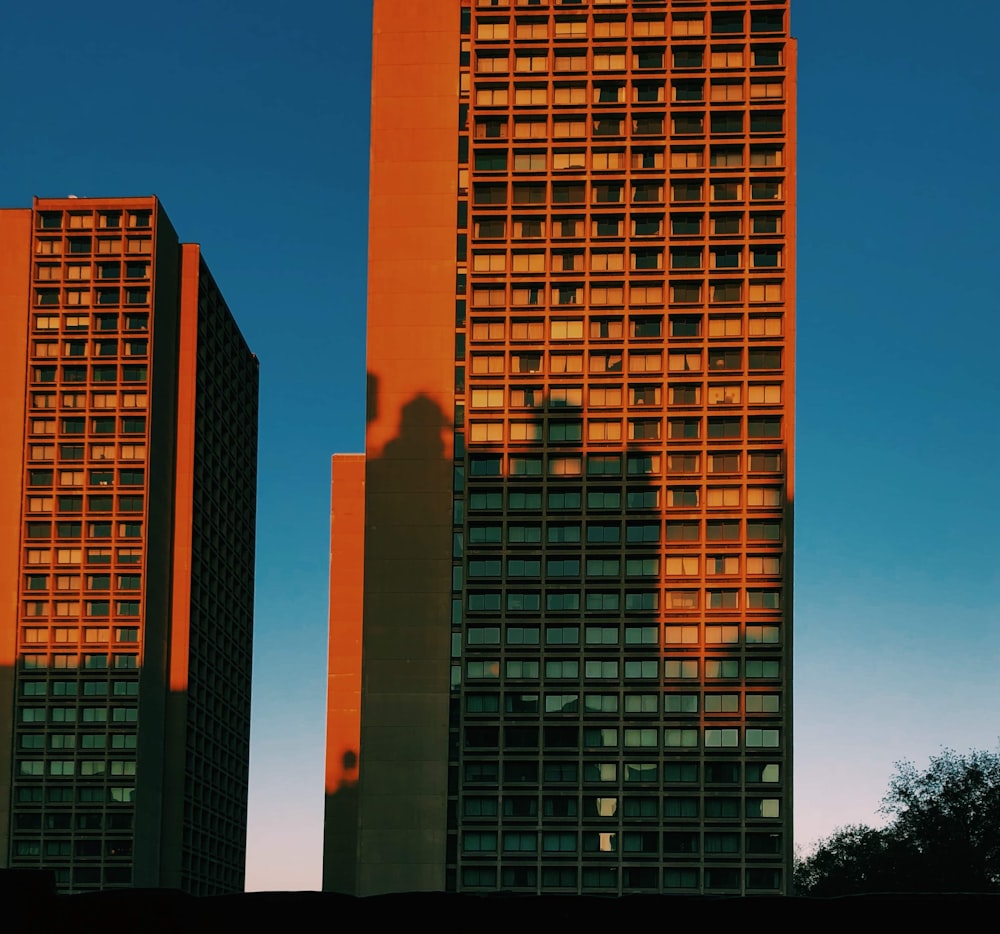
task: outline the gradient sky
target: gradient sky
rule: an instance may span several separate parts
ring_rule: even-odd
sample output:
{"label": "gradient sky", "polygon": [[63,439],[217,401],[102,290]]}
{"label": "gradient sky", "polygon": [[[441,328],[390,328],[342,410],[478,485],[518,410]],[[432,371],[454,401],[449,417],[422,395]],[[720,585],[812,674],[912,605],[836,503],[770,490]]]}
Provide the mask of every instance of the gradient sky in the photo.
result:
{"label": "gradient sky", "polygon": [[[988,182],[1000,151],[1000,81],[995,65],[1000,6],[995,0],[882,0],[846,7],[824,0],[793,0],[793,32],[800,40],[798,428],[796,530],[796,841],[802,846],[849,822],[872,821],[896,759],[926,760],[943,746],[996,748],[1000,724],[1000,547],[991,534],[999,527],[1000,375],[988,348],[1000,346],[1000,301],[991,284],[1000,268],[1000,187]],[[51,0],[44,4],[8,4],[0,24],[0,207],[27,207],[33,196],[160,196],[182,240],[197,241],[262,366],[255,666],[247,888],[316,889],[321,872],[330,453],[363,449],[365,245],[370,36],[370,0],[177,0],[157,5],[109,0],[99,5]]]}

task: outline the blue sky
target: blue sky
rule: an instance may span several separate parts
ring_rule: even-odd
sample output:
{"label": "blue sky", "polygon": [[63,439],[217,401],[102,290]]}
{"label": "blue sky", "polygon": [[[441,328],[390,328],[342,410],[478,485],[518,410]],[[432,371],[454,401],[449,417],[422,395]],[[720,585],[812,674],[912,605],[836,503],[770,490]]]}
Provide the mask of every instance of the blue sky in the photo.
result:
{"label": "blue sky", "polygon": [[[1000,548],[992,537],[1000,516],[996,490],[1000,377],[989,348],[1000,345],[1000,303],[994,293],[1000,196],[988,178],[1000,147],[995,39],[1000,32],[1000,5],[986,0],[882,0],[849,10],[821,0],[793,0],[793,32],[800,40],[798,433],[796,525],[796,839],[803,845],[845,823],[872,820],[895,759],[922,761],[944,746],[996,748],[1000,725]],[[321,851],[330,453],[363,446],[365,254],[370,3],[309,0],[176,0],[156,7],[110,0],[97,7],[54,0],[4,10],[0,50],[0,207],[28,207],[32,196],[159,195],[183,240],[197,240],[262,367],[256,644],[248,870],[249,889],[318,889]]]}

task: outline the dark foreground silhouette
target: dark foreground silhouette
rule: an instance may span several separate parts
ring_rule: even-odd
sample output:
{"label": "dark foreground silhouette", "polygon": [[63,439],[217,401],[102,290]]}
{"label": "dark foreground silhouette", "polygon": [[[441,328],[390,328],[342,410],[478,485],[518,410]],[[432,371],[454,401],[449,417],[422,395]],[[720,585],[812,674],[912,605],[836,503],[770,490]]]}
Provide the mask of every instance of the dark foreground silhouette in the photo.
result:
{"label": "dark foreground silhouette", "polygon": [[719,923],[739,923],[746,930],[762,930],[777,923],[808,924],[824,930],[840,924],[871,924],[873,920],[891,918],[894,925],[913,923],[925,929],[932,925],[954,923],[955,918],[990,917],[1000,906],[1000,895],[872,895],[832,899],[763,897],[743,898],[638,895],[615,898],[607,897],[403,894],[363,898],[312,892],[254,893],[197,899],[174,890],[119,890],[75,896],[56,896],[44,882],[27,878],[48,873],[0,873],[0,898],[4,906],[4,930],[44,934],[71,931],[76,934],[116,931],[150,934],[217,934],[224,931],[290,933],[347,930],[354,924],[400,926],[405,930],[420,929],[425,918],[435,927],[474,927],[475,931],[542,930],[557,924],[564,930],[571,925],[588,930],[620,930],[622,924],[646,924],[656,918],[669,918],[671,928],[687,921],[701,929],[715,929]]}

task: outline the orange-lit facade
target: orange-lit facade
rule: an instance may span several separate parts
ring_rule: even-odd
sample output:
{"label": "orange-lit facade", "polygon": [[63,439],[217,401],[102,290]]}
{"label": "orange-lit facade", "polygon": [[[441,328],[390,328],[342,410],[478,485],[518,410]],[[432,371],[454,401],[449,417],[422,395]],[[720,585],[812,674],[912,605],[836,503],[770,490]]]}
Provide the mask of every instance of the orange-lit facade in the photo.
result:
{"label": "orange-lit facade", "polygon": [[256,358],[250,353],[195,244],[181,244],[157,198],[71,199],[36,199],[31,209],[0,212],[0,600],[0,868],[52,868],[62,891],[165,886],[205,895],[242,890],[244,877],[252,631],[258,375]]}
{"label": "orange-lit facade", "polygon": [[[374,27],[368,345],[369,392],[366,460],[335,458],[331,665],[327,843],[325,888],[361,893],[431,889],[462,891],[774,894],[788,889],[791,848],[791,573],[794,326],[795,46],[783,0],[374,0]],[[338,543],[338,527],[363,542],[364,567]]]}

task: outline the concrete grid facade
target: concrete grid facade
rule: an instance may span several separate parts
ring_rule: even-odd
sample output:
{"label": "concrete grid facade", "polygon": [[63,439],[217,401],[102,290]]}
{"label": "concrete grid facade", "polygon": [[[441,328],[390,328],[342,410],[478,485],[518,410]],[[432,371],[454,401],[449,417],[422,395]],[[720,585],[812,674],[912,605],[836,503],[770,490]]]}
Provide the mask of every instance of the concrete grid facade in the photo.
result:
{"label": "concrete grid facade", "polygon": [[32,209],[0,211],[0,354],[0,593],[0,867],[53,869],[61,892],[165,885],[201,895],[241,891],[244,877],[252,632],[258,368],[195,244],[181,244],[156,198],[36,199]]}
{"label": "concrete grid facade", "polygon": [[[788,890],[791,853],[791,632],[795,56],[787,3],[758,0],[428,2],[375,1],[368,365],[370,382],[366,460],[335,458],[326,888],[363,893],[410,890],[565,892],[779,893]],[[363,562],[344,543],[365,539]]]}

